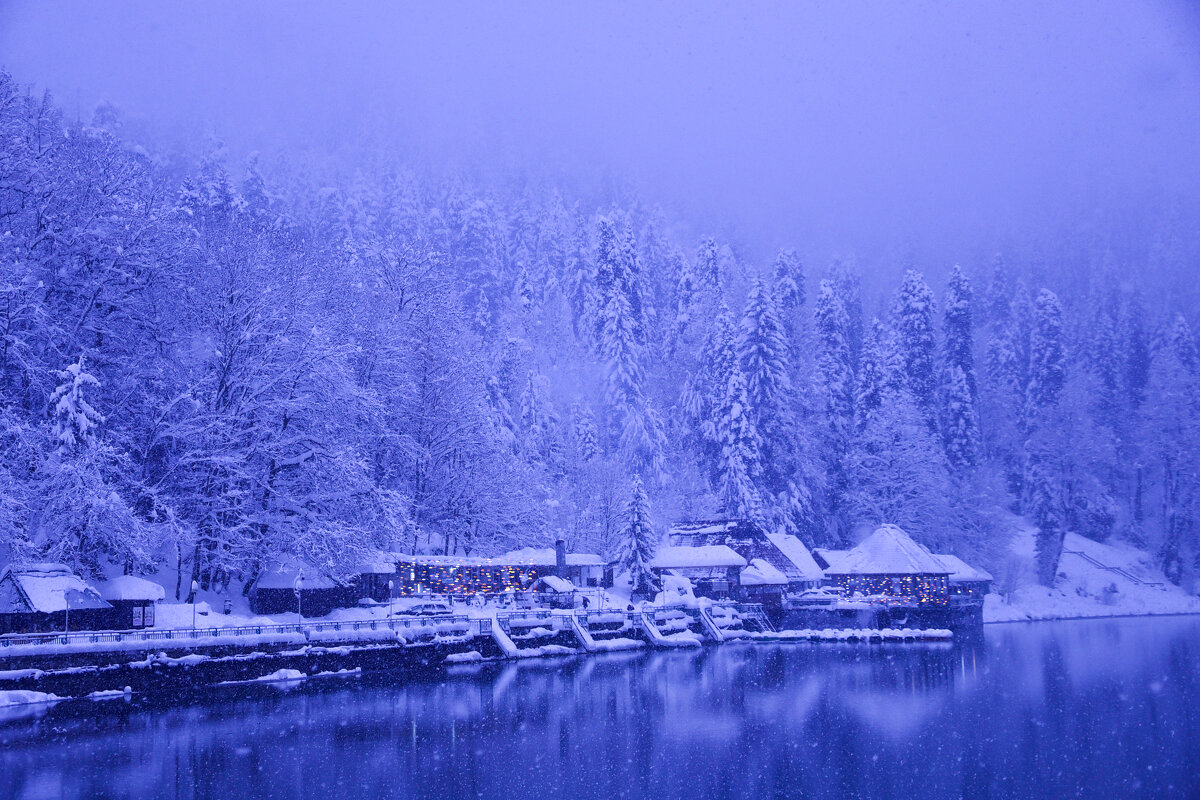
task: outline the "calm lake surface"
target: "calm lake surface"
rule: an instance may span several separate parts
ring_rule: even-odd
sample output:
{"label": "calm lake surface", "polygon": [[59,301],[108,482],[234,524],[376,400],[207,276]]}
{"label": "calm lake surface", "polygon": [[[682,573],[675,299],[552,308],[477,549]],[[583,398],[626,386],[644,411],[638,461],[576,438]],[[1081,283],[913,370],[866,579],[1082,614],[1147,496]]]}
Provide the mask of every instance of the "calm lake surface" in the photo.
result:
{"label": "calm lake surface", "polygon": [[382,679],[329,679],[289,691],[265,686],[208,689],[165,706],[163,698],[63,703],[36,717],[0,721],[0,799],[46,798],[440,798],[685,798],[1200,797],[1200,617],[1173,617],[988,626],[978,642],[938,646],[798,644],[708,647],[696,652],[653,652],[451,668],[445,673],[392,686]]}

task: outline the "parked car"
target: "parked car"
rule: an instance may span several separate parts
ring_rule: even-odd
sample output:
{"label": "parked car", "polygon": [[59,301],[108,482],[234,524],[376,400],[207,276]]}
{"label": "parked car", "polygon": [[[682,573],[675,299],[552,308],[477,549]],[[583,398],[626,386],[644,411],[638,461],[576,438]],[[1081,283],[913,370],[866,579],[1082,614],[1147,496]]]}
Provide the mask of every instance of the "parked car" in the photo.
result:
{"label": "parked car", "polygon": [[453,613],[452,609],[447,603],[439,601],[424,601],[412,605],[402,611],[401,613],[420,616],[430,616],[449,615]]}
{"label": "parked car", "polygon": [[831,605],[842,599],[841,591],[832,587],[820,587],[801,592],[790,596],[789,601],[794,604],[806,606]]}

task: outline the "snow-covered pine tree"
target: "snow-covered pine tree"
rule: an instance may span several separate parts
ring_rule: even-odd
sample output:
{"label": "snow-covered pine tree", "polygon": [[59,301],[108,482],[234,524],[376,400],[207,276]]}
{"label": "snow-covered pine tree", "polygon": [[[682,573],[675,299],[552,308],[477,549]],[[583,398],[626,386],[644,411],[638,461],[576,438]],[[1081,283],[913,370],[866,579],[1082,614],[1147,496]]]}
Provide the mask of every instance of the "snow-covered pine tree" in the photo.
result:
{"label": "snow-covered pine tree", "polygon": [[854,418],[853,394],[854,390],[854,372],[848,340],[848,318],[843,304],[831,280],[822,280],[814,309],[818,344],[818,380],[825,399],[825,411],[828,424],[837,440],[844,442]]}
{"label": "snow-covered pine tree", "polygon": [[688,377],[682,392],[681,404],[699,439],[704,442],[715,443],[717,438],[716,434],[714,410],[719,404],[725,393],[729,375],[737,361],[737,333],[733,317],[728,308],[721,306],[720,312],[710,324],[701,350],[696,371]]}
{"label": "snow-covered pine tree", "polygon": [[1161,537],[1156,545],[1158,563],[1172,583],[1184,584],[1187,576],[1200,577],[1200,426],[1200,378],[1183,362],[1194,355],[1193,347],[1181,337],[1184,331],[1174,331],[1168,343],[1155,354],[1151,366],[1146,400],[1143,405],[1140,436],[1141,453],[1146,460],[1146,479],[1156,490],[1161,502],[1150,512],[1160,514]]}
{"label": "snow-covered pine tree", "polygon": [[[609,216],[601,216],[596,223],[596,246],[591,281],[595,295],[597,313],[593,321],[595,340],[602,348],[604,327],[609,321],[609,306],[616,294],[622,295],[627,307],[630,299],[623,289],[628,280],[624,274],[625,266],[619,231],[615,222]],[[631,333],[635,328],[631,309],[626,308],[624,315],[630,325]]]}
{"label": "snow-covered pine tree", "polygon": [[96,430],[105,418],[90,405],[85,395],[89,388],[99,389],[100,383],[96,378],[85,370],[85,356],[81,355],[77,361],[54,373],[59,382],[49,401],[53,436],[60,447],[71,450],[92,444]]}
{"label": "snow-covered pine tree", "polygon": [[742,320],[737,346],[740,362],[746,379],[748,395],[758,429],[762,433],[779,428],[783,423],[782,417],[786,409],[786,395],[790,387],[788,346],[785,332],[780,320],[773,296],[763,280],[759,279],[754,281]]}
{"label": "snow-covered pine tree", "polygon": [[1045,586],[1053,586],[1056,579],[1065,531],[1063,524],[1063,513],[1061,497],[1056,483],[1045,467],[1045,456],[1039,453],[1031,454],[1025,478],[1025,482],[1029,497],[1027,508],[1037,529],[1035,536],[1035,550],[1038,580]]}
{"label": "snow-covered pine tree", "polygon": [[717,494],[723,512],[737,517],[758,518],[761,512],[761,502],[757,481],[761,473],[760,451],[762,446],[754,421],[747,394],[746,382],[740,366],[735,363],[729,375],[725,394],[721,403],[716,409],[715,423],[720,451],[717,466]]}
{"label": "snow-covered pine tree", "polygon": [[920,273],[910,268],[906,273],[896,297],[894,309],[900,354],[905,366],[905,376],[910,391],[927,424],[935,431],[937,423],[936,394],[937,390],[936,341],[934,321],[935,303],[933,294]]}
{"label": "snow-covered pine tree", "polygon": [[836,260],[830,270],[830,276],[845,311],[847,321],[846,330],[846,339],[852,365],[857,364],[861,354],[864,336],[864,320],[861,281],[861,276],[857,268],[852,263]]}
{"label": "snow-covered pine tree", "polygon": [[1063,338],[1063,321],[1061,305],[1056,295],[1048,289],[1042,289],[1038,294],[1030,342],[1030,378],[1026,395],[1024,426],[1027,432],[1036,425],[1039,415],[1056,403],[1065,381],[1066,365]]}
{"label": "snow-covered pine tree", "polygon": [[603,311],[604,324],[601,334],[601,347],[604,364],[606,399],[614,416],[619,433],[619,446],[628,463],[637,469],[653,475],[658,479],[662,475],[664,438],[661,422],[649,404],[643,390],[642,349],[637,339],[628,300],[622,291],[613,291]]}
{"label": "snow-covered pine tree", "polygon": [[781,312],[789,314],[797,312],[804,304],[806,300],[803,264],[794,249],[780,249],[773,264],[773,291]]}
{"label": "snow-covered pine tree", "polygon": [[1174,353],[1181,366],[1189,373],[1195,374],[1200,366],[1200,359],[1198,355],[1196,342],[1186,318],[1181,314],[1177,313],[1169,331],[1166,344]]}
{"label": "snow-covered pine tree", "polygon": [[681,249],[675,247],[670,254],[670,263],[675,274],[674,301],[675,312],[672,345],[676,346],[691,322],[698,289],[697,281],[692,266]]}
{"label": "snow-covered pine tree", "polygon": [[712,237],[706,237],[699,246],[695,262],[695,269],[701,286],[708,291],[719,294],[723,287],[722,268],[720,250]]}
{"label": "snow-covered pine tree", "polygon": [[944,301],[944,349],[947,368],[958,367],[962,372],[967,383],[973,402],[977,395],[974,353],[974,324],[972,302],[972,291],[969,281],[960,266],[956,265],[952,270]]}
{"label": "snow-covered pine tree", "polygon": [[1124,359],[1124,379],[1129,403],[1134,408],[1138,408],[1145,399],[1146,387],[1148,383],[1151,357],[1149,338],[1144,325],[1145,313],[1140,294],[1134,293],[1127,302],[1122,321],[1121,342]]}
{"label": "snow-covered pine tree", "polygon": [[1091,342],[1088,362],[1097,379],[1098,397],[1098,413],[1102,421],[1114,431],[1125,421],[1122,366],[1118,335],[1118,323],[1112,309],[1100,303],[1090,325]]}
{"label": "snow-covered pine tree", "polygon": [[873,318],[867,328],[856,378],[854,404],[856,425],[855,429],[861,432],[868,424],[881,403],[885,389],[885,372],[888,355],[885,351],[887,335],[879,318]]}
{"label": "snow-covered pine tree", "polygon": [[575,445],[579,459],[583,462],[590,462],[599,455],[599,438],[594,416],[590,406],[577,406],[573,415],[574,419],[574,427]]}
{"label": "snow-covered pine tree", "polygon": [[979,434],[978,418],[973,397],[966,377],[959,365],[949,365],[946,385],[943,390],[943,403],[942,436],[944,448],[951,468],[957,471],[967,470],[975,466],[978,460]]}
{"label": "snow-covered pine tree", "polygon": [[643,283],[642,267],[633,226],[627,222],[620,234],[619,256],[622,268],[619,273],[620,287],[629,300],[630,311],[637,339],[643,346],[647,343],[648,319],[651,315],[652,306],[647,302],[651,299],[644,290]]}
{"label": "snow-covered pine tree", "polygon": [[642,479],[635,475],[632,483],[629,503],[626,509],[624,524],[620,532],[617,562],[621,570],[629,573],[632,591],[647,595],[654,590],[654,578],[649,566],[656,550],[657,540],[650,519],[650,503]]}

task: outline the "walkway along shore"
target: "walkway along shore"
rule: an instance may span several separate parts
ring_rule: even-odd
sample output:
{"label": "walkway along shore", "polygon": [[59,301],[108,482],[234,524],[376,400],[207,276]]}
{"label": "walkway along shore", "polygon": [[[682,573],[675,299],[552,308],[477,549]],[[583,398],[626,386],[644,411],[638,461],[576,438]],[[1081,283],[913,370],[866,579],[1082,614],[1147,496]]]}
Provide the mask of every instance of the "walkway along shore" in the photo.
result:
{"label": "walkway along shore", "polygon": [[629,611],[578,611],[540,610],[501,612],[486,616],[399,617],[367,621],[315,622],[204,629],[151,629],[133,632],[90,632],[0,637],[0,691],[33,691],[62,696],[82,696],[97,692],[161,692],[178,688],[264,680],[300,680],[309,677],[367,672],[407,672],[469,662],[602,653],[643,648],[678,648],[731,643],[782,642],[948,642],[952,637],[950,630],[870,629],[774,631],[760,605],[727,603],[686,607],[655,607]]}

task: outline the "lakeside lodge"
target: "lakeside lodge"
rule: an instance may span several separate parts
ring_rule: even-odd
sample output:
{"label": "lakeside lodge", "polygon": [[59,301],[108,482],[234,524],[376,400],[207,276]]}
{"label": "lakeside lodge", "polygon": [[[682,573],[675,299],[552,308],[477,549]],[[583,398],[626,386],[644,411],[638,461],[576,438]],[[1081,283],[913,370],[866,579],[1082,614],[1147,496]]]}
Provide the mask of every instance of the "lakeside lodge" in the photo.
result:
{"label": "lakeside lodge", "polygon": [[[660,586],[689,584],[695,597],[759,604],[777,627],[810,628],[964,627],[981,623],[983,597],[991,587],[991,575],[951,555],[934,555],[895,525],[883,525],[850,551],[810,550],[795,536],[767,532],[749,520],[725,519],[674,524],[649,565]],[[305,617],[323,617],[335,609],[386,603],[398,598],[439,598],[464,602],[483,597],[526,608],[573,608],[583,602],[583,596],[614,587],[616,565],[595,554],[569,552],[561,539],[554,548],[525,548],[492,558],[382,552],[348,578],[336,579],[315,567],[292,563],[269,564],[256,576],[247,593],[251,612],[260,615],[300,614]],[[93,587],[60,564],[34,564],[0,571],[0,634],[86,630],[126,630],[155,626],[155,604],[166,597],[161,585],[136,576],[120,576]]]}

